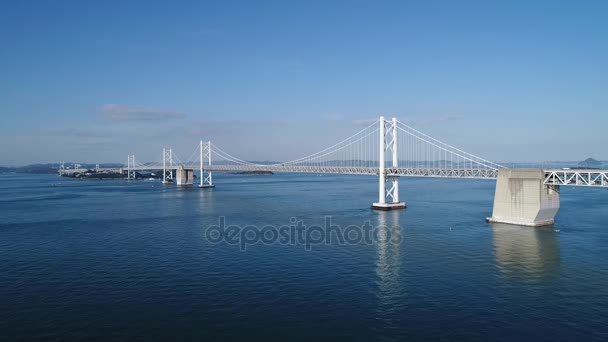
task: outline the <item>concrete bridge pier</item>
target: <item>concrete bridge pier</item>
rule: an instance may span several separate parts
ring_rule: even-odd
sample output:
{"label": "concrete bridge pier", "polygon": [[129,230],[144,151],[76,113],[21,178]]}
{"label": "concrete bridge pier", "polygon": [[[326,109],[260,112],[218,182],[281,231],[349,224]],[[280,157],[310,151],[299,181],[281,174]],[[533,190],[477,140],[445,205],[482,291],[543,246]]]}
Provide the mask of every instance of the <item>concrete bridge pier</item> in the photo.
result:
{"label": "concrete bridge pier", "polygon": [[502,169],[498,171],[492,218],[486,218],[488,222],[502,223],[529,226],[537,226],[550,225],[554,223],[554,218],[558,211],[560,206],[559,185],[548,185],[544,184],[545,171],[541,169]]}
{"label": "concrete bridge pier", "polygon": [[179,167],[176,171],[176,185],[193,185],[194,173],[193,169],[186,169],[182,167]]}

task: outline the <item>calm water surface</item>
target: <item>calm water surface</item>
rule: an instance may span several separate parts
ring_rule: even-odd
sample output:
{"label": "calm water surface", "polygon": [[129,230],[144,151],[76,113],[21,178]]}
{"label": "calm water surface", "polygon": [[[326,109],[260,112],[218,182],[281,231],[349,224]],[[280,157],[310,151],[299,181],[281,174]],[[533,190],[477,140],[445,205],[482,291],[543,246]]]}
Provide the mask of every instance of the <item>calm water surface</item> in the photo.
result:
{"label": "calm water surface", "polygon": [[[276,175],[263,177],[215,175],[216,189],[203,190],[136,181],[75,181],[51,175],[0,175],[0,340],[209,340],[228,339],[251,340],[376,340],[421,339],[512,340],[518,337],[540,340],[608,339],[608,192],[602,189],[562,188],[562,206],[554,227],[538,229],[485,223],[484,218],[491,214],[494,186],[492,181],[425,179],[402,179],[400,188],[407,210],[379,213],[368,208],[377,196],[377,178],[361,176]],[[368,220],[373,226],[383,226],[401,237],[400,243],[372,243],[315,245],[308,251],[302,245],[254,244],[242,252],[238,246],[210,243],[205,237],[205,230],[223,215],[231,225],[287,225],[293,216],[307,224],[321,224],[327,215],[339,226],[361,225]]]}

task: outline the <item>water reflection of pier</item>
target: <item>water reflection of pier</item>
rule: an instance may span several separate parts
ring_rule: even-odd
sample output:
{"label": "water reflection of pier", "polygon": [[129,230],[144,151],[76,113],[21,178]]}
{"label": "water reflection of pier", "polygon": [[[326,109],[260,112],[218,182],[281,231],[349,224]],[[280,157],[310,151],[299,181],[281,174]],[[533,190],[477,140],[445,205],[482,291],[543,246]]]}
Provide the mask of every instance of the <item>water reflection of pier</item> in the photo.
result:
{"label": "water reflection of pier", "polygon": [[497,223],[492,224],[494,246],[496,258],[497,266],[501,272],[506,276],[532,282],[540,281],[553,278],[558,274],[560,266],[560,258],[559,245],[556,232],[551,228],[536,228],[524,227]]}
{"label": "water reflection of pier", "polygon": [[397,318],[393,315],[395,311],[402,307],[405,296],[405,290],[401,278],[401,249],[403,244],[399,220],[401,211],[380,211],[378,214],[378,220],[376,226],[377,232],[379,236],[383,236],[390,237],[390,240],[384,239],[377,239],[375,243],[377,251],[376,272],[377,278],[376,282],[378,287],[377,295],[379,303],[378,309],[379,317],[386,321],[391,321]]}

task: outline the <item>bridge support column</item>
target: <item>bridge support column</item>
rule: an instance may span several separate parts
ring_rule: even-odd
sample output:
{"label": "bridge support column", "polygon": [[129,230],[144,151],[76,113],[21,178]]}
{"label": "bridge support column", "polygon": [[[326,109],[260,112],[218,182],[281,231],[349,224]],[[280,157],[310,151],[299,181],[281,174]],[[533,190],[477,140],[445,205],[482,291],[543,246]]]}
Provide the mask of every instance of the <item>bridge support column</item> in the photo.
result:
{"label": "bridge support column", "polygon": [[492,217],[486,219],[489,222],[495,222],[528,226],[539,226],[554,224],[554,218],[560,207],[559,185],[548,185],[544,184],[544,171],[541,169],[501,169],[498,173]]}
{"label": "bridge support column", "polygon": [[180,166],[176,171],[176,185],[180,186],[187,185],[191,185],[193,184],[194,172],[192,169],[185,169],[184,167]]}
{"label": "bridge support column", "polygon": [[[386,150],[392,151],[392,168],[398,168],[397,131],[397,121],[394,117],[389,124],[382,115],[380,118],[380,130],[379,173],[379,201],[372,204],[372,209],[383,210],[401,209],[406,207],[405,203],[399,201],[398,176],[387,176],[385,154]],[[387,123],[389,127],[387,131]]]}
{"label": "bridge support column", "polygon": [[204,145],[202,139],[200,142],[200,184],[197,186],[200,188],[214,188],[212,176],[212,172],[209,170],[205,171],[203,166],[206,161],[208,166],[212,166],[211,157],[211,143],[210,141],[205,144]]}

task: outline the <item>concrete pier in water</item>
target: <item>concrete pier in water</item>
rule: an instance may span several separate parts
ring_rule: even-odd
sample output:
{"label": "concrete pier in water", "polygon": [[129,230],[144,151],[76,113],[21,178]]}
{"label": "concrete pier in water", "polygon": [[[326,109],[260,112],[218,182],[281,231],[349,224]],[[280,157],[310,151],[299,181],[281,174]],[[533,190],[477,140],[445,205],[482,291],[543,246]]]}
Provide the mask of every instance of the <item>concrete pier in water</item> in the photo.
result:
{"label": "concrete pier in water", "polygon": [[560,207],[559,185],[548,185],[544,184],[545,171],[541,169],[504,169],[498,171],[492,218],[487,218],[487,221],[494,222],[530,226],[539,226],[554,224],[554,218]]}
{"label": "concrete pier in water", "polygon": [[176,184],[179,185],[192,185],[193,183],[194,176],[194,172],[192,169],[188,169],[181,167],[179,167],[176,171]]}

